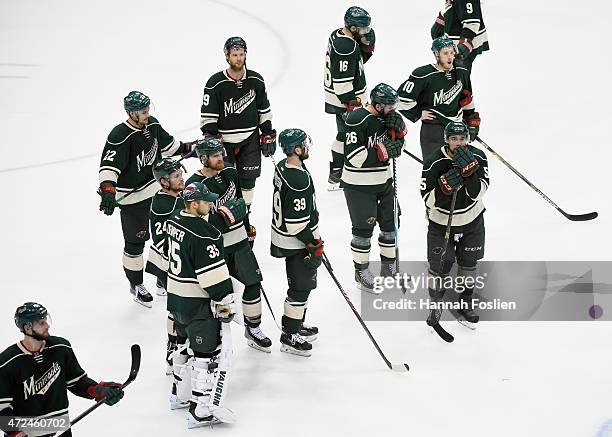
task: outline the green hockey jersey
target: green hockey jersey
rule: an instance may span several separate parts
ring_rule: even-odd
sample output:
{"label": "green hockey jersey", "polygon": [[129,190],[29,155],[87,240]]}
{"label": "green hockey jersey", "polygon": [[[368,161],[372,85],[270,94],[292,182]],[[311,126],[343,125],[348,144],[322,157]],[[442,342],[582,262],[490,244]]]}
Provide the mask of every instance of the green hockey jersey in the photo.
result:
{"label": "green hockey jersey", "polygon": [[344,104],[359,97],[365,105],[367,100],[366,89],[366,80],[364,70],[364,59],[358,43],[354,38],[343,33],[342,29],[333,31],[329,38],[326,55],[324,77],[325,112],[335,114],[346,112]]}
{"label": "green hockey jersey", "polygon": [[398,89],[399,101],[398,110],[405,117],[414,122],[420,120],[422,110],[428,110],[434,113],[438,122],[444,126],[453,120],[459,122],[463,120],[464,111],[474,111],[474,102],[462,108],[459,103],[462,98],[462,91],[465,89],[471,92],[472,88],[469,71],[461,66],[456,66],[447,72],[440,70],[436,64],[430,64],[418,68],[413,71],[408,80],[402,83]]}
{"label": "green hockey jersey", "polygon": [[[65,338],[50,336],[45,342],[41,351],[33,353],[27,350],[20,342],[9,347],[0,354],[0,416],[30,416],[40,418],[51,418],[67,414],[69,404],[68,400],[67,389],[78,396],[91,399],[87,392],[88,387],[97,383],[87,377],[86,373],[79,364],[70,344]],[[71,436],[69,429],[63,436]]]}
{"label": "green hockey jersey", "polygon": [[182,210],[174,213],[166,222],[166,233],[169,262],[167,290],[168,295],[167,304],[167,310],[190,314],[197,309],[202,299],[222,300],[226,295],[232,292],[232,285],[227,266],[224,259],[223,237],[220,232],[204,218],[189,214]]}
{"label": "green hockey jersey", "polygon": [[243,196],[237,188],[238,184],[238,173],[234,167],[228,166],[223,169],[214,177],[207,177],[197,171],[186,181],[186,185],[193,182],[201,182],[205,184],[209,190],[219,195],[219,198],[213,203],[213,207],[209,216],[209,222],[222,232],[226,257],[236,251],[236,250],[249,244],[248,239],[245,221],[242,220],[230,226],[226,225],[225,221],[217,212],[219,207],[224,205],[229,200],[233,200]]}
{"label": "green hockey jersey", "polygon": [[392,178],[388,160],[383,162],[379,161],[374,146],[387,140],[387,131],[383,119],[372,114],[365,108],[360,108],[348,114],[346,121],[347,132],[344,147],[344,167],[341,180],[340,187],[369,192],[383,192],[391,182]]}
{"label": "green hockey jersey", "polygon": [[488,37],[485,25],[482,16],[480,4],[480,0],[444,0],[444,9],[440,12],[444,19],[444,31],[447,36],[457,44],[461,38],[466,38],[471,40],[475,54],[479,54],[489,49]]}
{"label": "green hockey jersey", "polygon": [[203,101],[201,108],[201,114],[200,128],[203,133],[213,135],[222,134],[223,142],[238,145],[250,137],[258,128],[264,133],[270,133],[272,129],[272,114],[263,77],[253,70],[245,69],[244,77],[240,80],[236,81],[227,75],[226,71],[219,72],[210,77],[204,88]]}
{"label": "green hockey jersey", "polygon": [[106,140],[101,159],[99,170],[99,182],[109,181],[116,184],[116,198],[120,197],[136,188],[138,189],[121,201],[120,205],[134,204],[150,198],[159,190],[159,185],[154,178],[152,172],[152,165],[163,156],[173,156],[183,152],[183,146],[162,128],[158,120],[151,116],[148,125],[141,129],[135,128],[126,121],[113,129]]}
{"label": "green hockey jersey", "polygon": [[288,164],[287,159],[283,159],[277,164],[274,176],[274,186],[271,237],[271,255],[275,257],[285,257],[290,256],[304,249],[308,243],[320,238],[318,227],[319,216],[316,205],[314,184],[310,174],[306,168]]}
{"label": "green hockey jersey", "polygon": [[[442,229],[446,228],[452,195],[443,194],[439,184],[439,177],[446,173],[455,165],[446,146],[442,146],[428,157],[424,162],[420,187],[422,197],[428,211],[429,220]],[[474,146],[468,145],[468,149],[472,151],[480,165],[479,169],[469,177],[464,179],[464,183],[457,193],[457,197],[452,222],[453,232],[461,232],[462,228],[469,225],[484,212],[485,208],[482,200],[489,186],[489,178],[488,163],[485,153]]]}
{"label": "green hockey jersey", "polygon": [[184,203],[181,197],[172,195],[160,190],[152,199],[149,218],[150,224],[150,232],[152,237],[152,241],[145,271],[158,277],[165,276],[168,268],[168,260],[166,248],[166,220],[177,210],[184,208]]}

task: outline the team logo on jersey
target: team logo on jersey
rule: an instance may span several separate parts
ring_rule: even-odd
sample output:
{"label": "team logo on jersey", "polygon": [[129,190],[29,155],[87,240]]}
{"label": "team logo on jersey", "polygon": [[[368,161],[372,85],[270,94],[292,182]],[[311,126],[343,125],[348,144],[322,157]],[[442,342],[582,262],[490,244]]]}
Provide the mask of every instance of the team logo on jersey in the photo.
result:
{"label": "team logo on jersey", "polygon": [[247,94],[235,101],[232,97],[229,101],[224,101],[224,114],[226,117],[230,114],[240,114],[254,101],[256,96],[254,90],[250,89]]}
{"label": "team logo on jersey", "polygon": [[195,339],[197,344],[202,344],[203,342],[203,338],[200,336],[196,336],[196,338]]}
{"label": "team logo on jersey", "polygon": [[61,371],[60,365],[55,361],[50,368],[39,378],[35,380],[33,376],[23,382],[24,392],[24,400],[26,400],[30,397],[36,395],[44,395],[58,378]]}
{"label": "team logo on jersey", "polygon": [[374,136],[370,136],[368,137],[368,141],[367,148],[372,148],[376,146],[376,144],[382,143],[388,138],[387,135],[386,131],[382,133],[381,134],[377,133],[374,134]]}
{"label": "team logo on jersey", "polygon": [[153,164],[157,153],[158,147],[158,143],[157,138],[154,138],[152,148],[145,154],[144,150],[136,157],[137,163],[137,171],[139,172],[144,167],[149,166]]}
{"label": "team logo on jersey", "polygon": [[225,193],[216,200],[213,204],[213,212],[215,212],[229,200],[237,199],[236,192],[236,187],[235,182],[231,181]]}
{"label": "team logo on jersey", "polygon": [[434,247],[432,250],[433,254],[434,254],[438,255],[442,253],[443,248],[438,246],[439,247]]}
{"label": "team logo on jersey", "polygon": [[136,237],[139,239],[147,239],[147,230],[141,230],[136,233]]}
{"label": "team logo on jersey", "polygon": [[371,225],[374,225],[376,222],[376,217],[371,216],[373,217],[368,217],[366,220],[367,223]]}
{"label": "team logo on jersey", "polygon": [[449,90],[445,92],[444,89],[440,90],[434,94],[434,100],[433,105],[436,106],[444,104],[448,104],[452,103],[463,89],[463,85],[461,81],[457,80],[454,86]]}

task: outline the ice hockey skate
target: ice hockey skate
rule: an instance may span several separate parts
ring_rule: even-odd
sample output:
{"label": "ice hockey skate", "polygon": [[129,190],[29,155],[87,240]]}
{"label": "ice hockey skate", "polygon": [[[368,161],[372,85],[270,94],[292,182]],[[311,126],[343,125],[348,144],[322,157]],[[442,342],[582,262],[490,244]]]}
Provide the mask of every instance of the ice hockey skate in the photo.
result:
{"label": "ice hockey skate", "polygon": [[311,356],[312,345],[307,341],[299,334],[290,334],[283,332],[280,338],[281,346],[280,351],[296,355],[307,357]]}
{"label": "ice hockey skate", "polygon": [[271,347],[272,343],[270,339],[263,333],[259,326],[255,327],[251,327],[247,325],[245,327],[245,337],[249,346],[253,348],[267,353],[271,353]]}
{"label": "ice hockey skate", "polygon": [[147,290],[143,284],[136,285],[130,284],[130,292],[133,296],[134,301],[148,308],[152,308],[152,304],[153,298],[151,294]]}

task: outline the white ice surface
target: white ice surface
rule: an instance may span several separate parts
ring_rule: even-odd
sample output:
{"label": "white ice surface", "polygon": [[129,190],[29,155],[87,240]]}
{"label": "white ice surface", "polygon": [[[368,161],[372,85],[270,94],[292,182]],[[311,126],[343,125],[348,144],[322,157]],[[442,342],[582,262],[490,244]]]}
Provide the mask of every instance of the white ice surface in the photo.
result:
{"label": "white ice surface", "polygon": [[[141,374],[118,406],[101,408],[75,428],[75,435],[180,435],[185,431],[184,412],[166,408],[170,380],[164,376],[165,300],[156,297],[151,311],[132,303],[121,267],[122,240],[118,213],[109,218],[98,212],[97,167],[106,134],[123,119],[122,96],[135,88],[153,97],[155,113],[166,129],[185,141],[197,137],[203,84],[210,74],[225,67],[221,46],[228,36],[241,34],[249,44],[248,65],[266,77],[276,128],[301,127],[309,131],[315,144],[309,164],[317,185],[322,235],[336,272],[356,304],[360,296],[353,286],[349,246],[350,224],[342,193],[326,192],[329,146],[335,133],[334,119],[323,112],[322,73],[327,36],[340,23],[349,1],[275,2],[165,1],[119,2],[5,0],[0,3],[0,184],[6,197],[0,218],[2,232],[0,342],[4,347],[19,338],[11,319],[17,305],[31,299],[45,304],[54,315],[52,333],[69,338],[82,365],[93,378],[123,380],[128,370],[129,344],[140,343],[143,351]],[[422,323],[372,323],[368,324],[392,362],[409,362],[409,374],[388,372],[324,269],[320,269],[318,289],[312,294],[308,315],[322,332],[309,359],[279,353],[277,330],[265,308],[263,327],[275,342],[271,356],[249,349],[234,324],[235,359],[228,404],[237,414],[238,424],[188,432],[239,436],[328,435],[594,436],[612,414],[609,401],[612,384],[609,323],[483,323],[475,333],[450,323],[456,342],[446,345]],[[490,155],[491,187],[488,193],[486,260],[609,260],[610,230],[608,109],[611,95],[605,79],[610,69],[605,30],[611,10],[608,1],[488,1],[482,6],[492,49],[475,60],[473,82],[485,140],[569,213],[599,210],[599,219],[584,223],[570,223]],[[431,61],[429,30],[439,2],[366,1],[378,36],[376,53],[365,69],[370,87],[383,80],[397,87],[416,67]],[[406,155],[399,162],[399,194],[403,212],[400,239],[402,260],[424,259],[426,226],[418,188],[421,168]],[[258,228],[256,251],[264,276],[264,285],[279,318],[286,289],[283,263],[268,256],[272,164],[266,160],[256,191],[253,222]],[[408,148],[419,155],[418,125],[410,125]],[[89,406],[89,401],[71,397],[72,416]],[[148,274],[145,281],[153,291],[155,283]]]}

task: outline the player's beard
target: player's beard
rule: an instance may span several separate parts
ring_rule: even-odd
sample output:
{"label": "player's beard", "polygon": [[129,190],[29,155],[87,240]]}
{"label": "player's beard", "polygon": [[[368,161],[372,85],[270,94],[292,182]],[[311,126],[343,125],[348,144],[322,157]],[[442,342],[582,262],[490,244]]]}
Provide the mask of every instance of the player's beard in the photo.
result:
{"label": "player's beard", "polygon": [[181,191],[185,188],[185,183],[183,182],[175,182],[177,183],[172,183],[169,188],[169,190],[175,193],[179,193]]}
{"label": "player's beard", "polygon": [[225,167],[224,161],[222,160],[221,160],[214,164],[209,164],[211,169],[219,171],[224,169]]}
{"label": "player's beard", "polygon": [[48,339],[49,335],[48,329],[42,333],[37,332],[33,330],[32,331],[31,337],[38,341],[43,341],[47,339]]}
{"label": "player's beard", "polygon": [[299,155],[300,160],[303,161],[309,158],[309,153],[307,149],[303,149],[302,154]]}
{"label": "player's beard", "polygon": [[230,62],[230,68],[233,72],[238,73],[242,71],[245,66],[246,60],[242,62]]}

